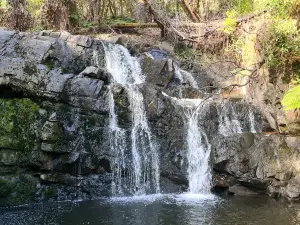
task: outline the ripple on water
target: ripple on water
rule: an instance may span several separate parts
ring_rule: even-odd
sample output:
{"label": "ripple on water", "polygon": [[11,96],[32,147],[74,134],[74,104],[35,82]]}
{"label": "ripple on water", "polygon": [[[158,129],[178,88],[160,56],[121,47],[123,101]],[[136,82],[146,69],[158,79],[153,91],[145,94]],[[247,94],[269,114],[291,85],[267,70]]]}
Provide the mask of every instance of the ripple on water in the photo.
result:
{"label": "ripple on water", "polygon": [[182,193],[184,194],[176,195],[174,196],[174,200],[175,198],[177,204],[198,205],[206,204],[213,204],[220,200],[221,199],[212,194],[200,194],[186,193]]}
{"label": "ripple on water", "polygon": [[167,195],[159,194],[155,194],[151,195],[140,195],[136,196],[122,197],[112,197],[107,199],[108,202],[117,203],[130,203],[141,202],[145,203],[146,202],[151,203],[162,199]]}

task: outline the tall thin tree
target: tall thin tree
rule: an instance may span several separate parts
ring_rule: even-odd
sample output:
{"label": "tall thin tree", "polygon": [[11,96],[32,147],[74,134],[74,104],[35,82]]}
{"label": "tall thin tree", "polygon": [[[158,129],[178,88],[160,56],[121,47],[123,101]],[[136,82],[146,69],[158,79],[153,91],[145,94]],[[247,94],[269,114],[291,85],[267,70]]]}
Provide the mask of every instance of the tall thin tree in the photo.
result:
{"label": "tall thin tree", "polygon": [[33,19],[29,11],[28,10],[28,4],[26,0],[7,0],[7,9],[8,9],[5,15],[4,16],[4,25],[10,28],[22,31],[26,31],[27,30],[33,26]]}
{"label": "tall thin tree", "polygon": [[77,20],[76,16],[77,16],[76,4],[76,0],[45,0],[43,6],[42,4],[41,10],[42,20],[43,24],[47,29],[54,28],[57,30],[69,30],[73,28],[76,24]]}

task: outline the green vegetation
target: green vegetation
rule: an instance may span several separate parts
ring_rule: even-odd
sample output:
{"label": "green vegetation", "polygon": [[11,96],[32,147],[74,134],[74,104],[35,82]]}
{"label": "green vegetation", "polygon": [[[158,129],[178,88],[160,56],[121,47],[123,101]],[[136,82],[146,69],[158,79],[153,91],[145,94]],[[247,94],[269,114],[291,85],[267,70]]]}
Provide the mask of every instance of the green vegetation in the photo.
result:
{"label": "green vegetation", "polygon": [[[296,0],[286,0],[282,1],[276,0],[269,0],[269,4],[266,5],[272,13],[272,17],[270,19],[270,24],[268,29],[268,33],[264,39],[263,42],[264,55],[266,60],[267,66],[274,71],[278,71],[284,73],[283,80],[284,82],[297,84],[299,82],[300,72],[300,31],[299,27],[300,11],[300,2]],[[300,89],[299,86],[291,89],[286,93],[282,102],[282,103],[286,110],[296,109],[300,107]]]}
{"label": "green vegetation", "polygon": [[26,98],[22,99],[0,99],[0,139],[1,147],[5,147],[13,149],[29,151],[32,150],[37,134],[35,134],[35,124],[39,115],[39,106],[30,100]]}
{"label": "green vegetation", "polygon": [[288,91],[285,95],[282,101],[282,103],[286,110],[299,109],[300,109],[300,86],[296,86]]}
{"label": "green vegetation", "polygon": [[6,204],[11,205],[22,204],[30,202],[34,200],[36,194],[36,190],[37,190],[35,181],[31,178],[21,175],[18,179],[7,177],[6,179],[2,178],[0,178],[0,197],[4,198]]}
{"label": "green vegetation", "polygon": [[108,20],[108,24],[119,24],[130,23],[134,23],[136,22],[135,18],[127,17],[118,16],[116,17],[112,17]]}
{"label": "green vegetation", "polygon": [[[250,70],[254,70],[258,62],[265,61],[265,67],[270,71],[270,82],[275,84],[280,76],[285,84],[296,85],[300,83],[300,28],[299,24],[300,18],[300,1],[296,0],[274,0],[250,1],[245,0],[241,1],[234,1],[232,9],[226,12],[226,17],[221,30],[229,36],[229,45],[227,45],[226,51],[235,56],[235,60],[240,63],[241,67],[250,68]],[[287,92],[282,102],[286,110],[299,108],[299,99],[300,89],[296,86]],[[262,15],[256,19],[252,19],[251,23],[252,27],[247,31],[239,29],[237,19],[246,13],[249,15]],[[243,75],[248,75],[248,72]]]}
{"label": "green vegetation", "polygon": [[[1,25],[21,30],[39,30],[46,29],[75,31],[79,33],[103,28],[114,32],[114,25],[120,25],[128,23],[146,23],[156,21],[166,39],[180,45],[175,51],[188,67],[196,60],[198,55],[204,55],[203,59],[210,53],[212,60],[216,56],[222,59],[230,59],[236,63],[238,70],[233,70],[232,73],[241,76],[248,76],[264,64],[263,69],[269,70],[270,83],[276,84],[280,78],[284,84],[292,88],[300,83],[300,0],[230,0],[226,1],[216,0],[165,1],[135,0],[110,0],[106,1],[96,0],[92,1],[86,0],[63,0],[0,0],[0,21]],[[189,23],[200,23],[204,21],[211,22],[224,19],[223,26],[197,37],[197,32],[193,26],[189,27]],[[45,64],[51,69],[54,63],[51,59],[46,59]],[[295,95],[299,89],[295,88],[288,92],[286,96]],[[190,34],[192,38],[188,39]],[[186,41],[192,39],[192,42]]]}
{"label": "green vegetation", "polygon": [[53,197],[57,195],[57,188],[52,186],[48,187],[47,187],[43,189],[42,189],[41,193],[47,198],[49,198]]}
{"label": "green vegetation", "polygon": [[224,32],[229,35],[230,35],[236,30],[237,24],[237,17],[238,15],[236,10],[234,9],[230,11],[227,11],[226,14],[226,18],[224,22]]}
{"label": "green vegetation", "polygon": [[240,14],[246,14],[250,12],[254,12],[253,11],[255,7],[254,6],[254,0],[233,0],[233,6],[234,6],[233,8]]}

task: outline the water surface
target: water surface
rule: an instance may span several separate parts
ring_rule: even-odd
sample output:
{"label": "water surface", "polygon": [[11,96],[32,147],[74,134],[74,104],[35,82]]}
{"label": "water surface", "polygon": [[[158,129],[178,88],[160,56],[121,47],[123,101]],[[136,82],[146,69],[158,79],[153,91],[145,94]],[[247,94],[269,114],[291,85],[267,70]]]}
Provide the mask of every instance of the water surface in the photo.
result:
{"label": "water surface", "polygon": [[123,198],[119,198],[101,199],[92,201],[51,203],[37,204],[8,208],[0,208],[0,224],[7,225],[35,225],[39,224],[56,225],[152,225],[261,225],[300,225],[300,209],[299,205],[292,205],[289,203],[277,201],[264,196],[248,197],[238,197],[222,198],[211,195],[154,195],[154,196]]}

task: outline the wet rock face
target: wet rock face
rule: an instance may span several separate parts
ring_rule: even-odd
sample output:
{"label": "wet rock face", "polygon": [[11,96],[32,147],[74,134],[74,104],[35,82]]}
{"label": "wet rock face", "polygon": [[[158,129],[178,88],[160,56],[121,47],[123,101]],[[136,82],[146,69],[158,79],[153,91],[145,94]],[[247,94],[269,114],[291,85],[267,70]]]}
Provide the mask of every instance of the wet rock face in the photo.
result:
{"label": "wet rock face", "polygon": [[[92,198],[98,196],[106,196],[111,194],[111,177],[114,155],[110,152],[109,133],[108,125],[109,117],[108,86],[111,82],[111,74],[107,73],[103,46],[103,42],[80,36],[73,36],[65,32],[18,33],[10,31],[0,30],[0,38],[0,113],[1,117],[0,126],[0,189],[4,190],[0,193],[0,204],[18,204],[36,200],[53,198],[58,199],[74,199],[79,191],[84,198]],[[158,69],[154,72],[143,67],[145,73],[149,79],[149,86],[144,94],[151,107],[154,121],[164,106],[162,101],[157,109],[152,99],[172,81],[174,70],[172,60],[163,60],[154,61],[150,60],[151,67]],[[132,119],[126,90],[120,86],[114,85],[112,89],[119,126],[131,132]],[[165,183],[165,192],[181,189],[167,179]],[[28,191],[29,196],[24,196],[22,184],[29,182],[33,184]],[[181,176],[184,181],[185,187],[187,182],[185,177]],[[21,180],[20,185],[14,185]],[[18,174],[27,174],[25,177]]]}
{"label": "wet rock face", "polygon": [[[108,87],[111,82],[111,74],[107,72],[103,42],[82,36],[73,36],[65,32],[45,32],[31,34],[0,30],[0,205],[17,204],[40,200],[55,199],[59,200],[80,198],[89,199],[94,197],[111,195],[113,163],[116,157],[110,150],[109,133],[109,110]],[[197,123],[204,129],[212,148],[212,157],[211,161],[214,171],[214,188],[228,189],[233,193],[243,193],[255,190],[267,191],[273,195],[282,195],[293,200],[299,198],[299,139],[290,137],[272,136],[268,137],[261,135],[262,131],[267,130],[269,125],[259,111],[244,101],[225,101],[221,99],[215,99],[206,105]],[[154,58],[144,53],[140,58],[143,73],[146,77],[146,83],[139,86],[143,95],[147,117],[160,158],[161,191],[165,193],[186,191],[188,189],[186,127],[183,113],[164,93],[172,97],[195,98],[207,98],[206,93],[199,91],[188,78],[180,80],[176,74],[175,62],[169,58]],[[132,116],[129,106],[128,95],[123,87],[115,84],[112,89],[119,126],[130,133],[132,125]],[[199,86],[209,86],[212,81],[203,71],[194,69],[192,75],[200,81]],[[249,133],[254,128],[259,134]],[[234,121],[233,126],[227,121]],[[129,152],[127,157],[132,157]]]}
{"label": "wet rock face", "polygon": [[[221,141],[217,142],[214,142],[214,157],[213,164],[214,170],[220,173],[230,175],[226,177],[225,181],[232,177],[236,179],[238,183],[256,190],[266,191],[273,196],[282,196],[296,200],[299,198],[299,193],[300,187],[298,184],[300,171],[299,170],[300,160],[299,156],[300,148],[300,143],[299,139],[292,137],[276,136],[278,135],[265,136],[254,134],[245,133],[228,137],[216,137]],[[216,181],[215,186],[222,186],[222,182]],[[231,185],[228,185],[230,191]]]}
{"label": "wet rock face", "polygon": [[285,92],[289,90],[290,86],[284,79],[285,73],[278,74],[274,71],[263,71],[264,76],[259,77],[257,81],[250,84],[247,91],[246,97],[248,101],[253,103],[262,113],[268,121],[272,129],[278,132],[291,135],[300,135],[300,116],[299,110],[295,110],[285,111],[281,105],[281,101],[283,97]]}
{"label": "wet rock face", "polygon": [[[104,160],[110,160],[108,144],[106,139],[107,133],[108,107],[106,103],[106,86],[110,81],[110,74],[106,72],[102,42],[79,36],[72,36],[66,32],[58,33],[44,32],[31,34],[0,30],[0,112],[1,116],[0,129],[0,187],[3,191],[0,198],[2,204],[18,204],[45,198],[72,198],[72,192],[79,187],[89,190],[86,197],[96,189],[95,193],[108,194],[110,183],[104,182],[98,187],[85,187],[94,184],[92,176],[97,176],[99,180],[109,180],[106,175],[111,172]],[[27,182],[31,183],[28,197],[24,195],[23,187]],[[58,188],[62,190],[60,196],[53,190]],[[18,174],[26,174],[25,177]]]}

